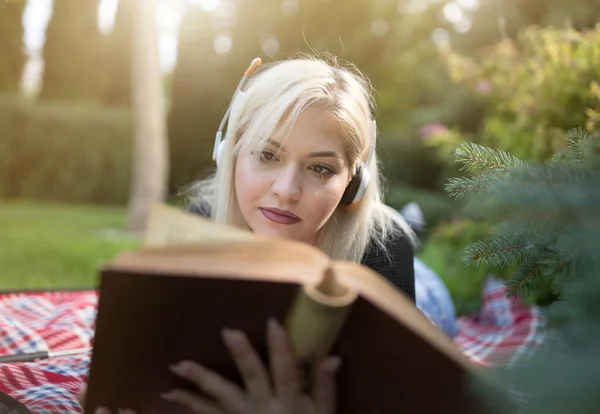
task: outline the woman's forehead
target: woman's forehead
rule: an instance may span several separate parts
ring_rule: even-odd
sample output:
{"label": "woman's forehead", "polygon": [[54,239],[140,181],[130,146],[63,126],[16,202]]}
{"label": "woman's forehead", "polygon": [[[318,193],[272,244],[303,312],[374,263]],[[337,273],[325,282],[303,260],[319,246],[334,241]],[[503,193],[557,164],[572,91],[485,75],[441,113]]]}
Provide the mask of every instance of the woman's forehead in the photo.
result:
{"label": "woman's forehead", "polygon": [[269,139],[269,143],[285,151],[301,150],[302,151],[335,151],[341,153],[345,153],[347,148],[347,140],[343,128],[338,120],[329,112],[319,107],[315,106],[307,109],[301,113],[287,131],[281,131]]}

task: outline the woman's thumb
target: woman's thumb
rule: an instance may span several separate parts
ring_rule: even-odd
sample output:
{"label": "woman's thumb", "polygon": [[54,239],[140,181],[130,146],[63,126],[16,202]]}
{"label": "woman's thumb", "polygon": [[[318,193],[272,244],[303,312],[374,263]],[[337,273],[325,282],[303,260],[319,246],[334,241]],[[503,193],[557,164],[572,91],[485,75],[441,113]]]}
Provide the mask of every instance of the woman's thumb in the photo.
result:
{"label": "woman's thumb", "polygon": [[335,414],[336,406],[336,398],[335,391],[336,385],[336,374],[340,367],[341,363],[341,359],[336,356],[328,358],[319,365],[316,373],[313,391],[313,396],[317,414]]}

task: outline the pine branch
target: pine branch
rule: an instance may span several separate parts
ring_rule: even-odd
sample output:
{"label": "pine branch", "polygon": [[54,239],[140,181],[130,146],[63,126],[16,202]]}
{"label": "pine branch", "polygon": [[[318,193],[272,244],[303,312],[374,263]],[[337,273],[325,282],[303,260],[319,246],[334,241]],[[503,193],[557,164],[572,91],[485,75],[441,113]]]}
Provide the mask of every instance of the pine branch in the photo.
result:
{"label": "pine branch", "polygon": [[[600,140],[588,138],[586,131],[580,128],[569,131],[568,150],[554,157],[553,162],[540,165],[514,165],[506,170],[462,156],[466,172],[483,172],[486,177],[452,181],[446,189],[462,196],[470,192],[480,196],[476,207],[486,213],[486,219],[499,224],[495,229],[494,236],[468,246],[464,260],[466,264],[504,266],[514,261],[519,268],[504,282],[508,299],[529,292],[540,306],[551,304],[546,313],[549,324],[543,332],[543,345],[525,359],[522,353],[517,363],[512,364],[500,388],[504,389],[514,387],[527,396],[525,405],[516,410],[508,408],[500,412],[586,413],[600,411],[600,404],[594,386],[600,379],[600,300],[600,251]],[[564,378],[571,379],[571,385],[566,388]],[[485,181],[490,181],[491,187],[485,188]],[[499,177],[495,181],[490,176]]]}
{"label": "pine branch", "polygon": [[600,130],[589,137],[584,144],[586,158],[579,162],[579,168],[588,172],[595,173],[600,172]]}
{"label": "pine branch", "polygon": [[562,151],[554,154],[551,158],[550,162],[553,163],[564,163],[562,164],[568,163],[573,161],[573,157],[570,151]]}
{"label": "pine branch", "polygon": [[574,256],[562,256],[559,252],[552,258],[542,258],[537,262],[545,268],[544,276],[553,278],[566,279],[577,275],[577,271],[581,266],[577,262]]}
{"label": "pine branch", "polygon": [[589,137],[586,130],[580,127],[578,128],[573,128],[567,132],[568,142],[568,147],[574,157],[578,161],[582,161],[588,157],[588,150],[586,145],[588,141]]}
{"label": "pine branch", "polygon": [[505,281],[505,286],[507,287],[506,298],[521,296],[525,290],[529,291],[535,288],[536,282],[540,280],[543,274],[544,267],[537,262],[523,264],[512,276],[512,277]]}
{"label": "pine branch", "polygon": [[547,225],[547,223],[541,223],[537,221],[527,220],[520,220],[511,218],[510,221],[504,221],[494,227],[495,231],[495,234],[523,234],[529,237],[535,237],[537,245],[548,245],[555,242],[557,235],[557,230]]}
{"label": "pine branch", "polygon": [[529,255],[534,247],[532,235],[527,233],[520,233],[516,234],[503,234],[496,236],[485,238],[470,245],[465,249],[465,255],[462,262],[467,266],[485,264],[500,268],[503,268],[516,260],[521,259]]}
{"label": "pine branch", "polygon": [[488,194],[494,199],[492,206],[488,206],[488,214],[508,220],[521,219],[532,219],[537,221],[550,220],[563,224],[567,224],[587,218],[598,217],[596,213],[600,206],[600,175],[587,172],[579,168],[570,168],[564,165],[544,165],[542,166],[531,166],[524,170],[511,171],[506,178],[494,183]]}
{"label": "pine branch", "polygon": [[529,165],[525,168],[520,168],[512,170],[506,181],[507,184],[538,185],[542,183],[547,184],[566,184],[570,185],[574,184],[578,185],[589,180],[588,172],[582,170],[571,163],[559,164],[537,164]]}
{"label": "pine branch", "polygon": [[456,157],[456,161],[463,164],[459,171],[466,171],[472,175],[504,173],[511,168],[526,166],[525,162],[510,154],[504,151],[491,149],[472,142],[468,142],[461,145],[455,152]]}
{"label": "pine branch", "polygon": [[449,196],[459,199],[464,198],[471,194],[488,194],[493,185],[497,181],[499,177],[490,175],[482,175],[470,178],[458,177],[454,177],[450,178],[445,186],[445,190]]}

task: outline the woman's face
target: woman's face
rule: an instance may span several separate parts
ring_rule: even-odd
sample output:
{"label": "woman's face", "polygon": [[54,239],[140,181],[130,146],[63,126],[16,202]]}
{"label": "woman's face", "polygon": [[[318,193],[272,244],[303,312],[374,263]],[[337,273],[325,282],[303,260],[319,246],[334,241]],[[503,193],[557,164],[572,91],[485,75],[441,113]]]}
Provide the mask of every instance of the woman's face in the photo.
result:
{"label": "woman's face", "polygon": [[351,178],[351,170],[346,154],[344,139],[340,136],[339,127],[334,119],[320,107],[316,106],[307,109],[299,116],[284,146],[274,140],[260,153],[260,159],[249,153],[240,152],[236,162],[235,177],[236,194],[242,215],[253,232],[263,235],[281,237],[314,244],[321,229],[334,212],[340,201],[345,189]]}

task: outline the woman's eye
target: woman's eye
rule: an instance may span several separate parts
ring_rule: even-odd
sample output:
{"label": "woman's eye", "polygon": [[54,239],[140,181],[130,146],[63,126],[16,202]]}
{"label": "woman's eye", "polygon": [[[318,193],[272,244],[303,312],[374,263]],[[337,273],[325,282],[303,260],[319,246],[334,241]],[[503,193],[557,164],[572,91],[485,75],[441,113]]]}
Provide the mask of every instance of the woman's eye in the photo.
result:
{"label": "woman's eye", "polygon": [[319,177],[323,177],[328,176],[334,174],[334,170],[330,167],[325,165],[317,164],[312,166],[311,167],[312,171]]}
{"label": "woman's eye", "polygon": [[262,151],[259,158],[260,162],[266,162],[274,160],[276,160],[276,154],[271,151],[267,150],[263,150],[265,151]]}

